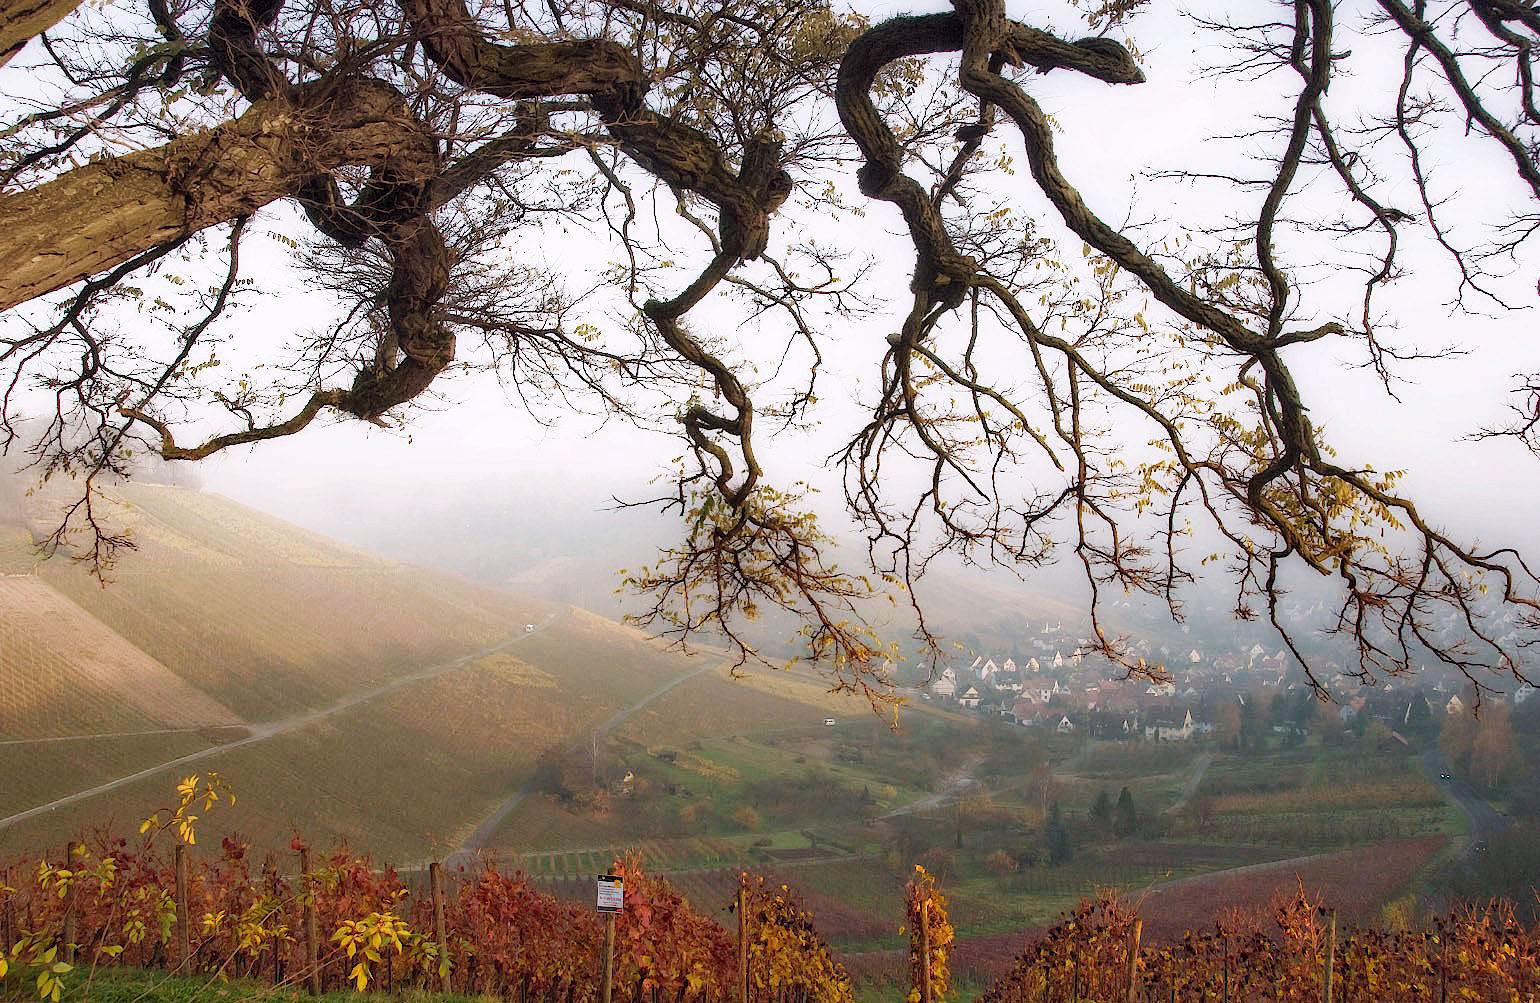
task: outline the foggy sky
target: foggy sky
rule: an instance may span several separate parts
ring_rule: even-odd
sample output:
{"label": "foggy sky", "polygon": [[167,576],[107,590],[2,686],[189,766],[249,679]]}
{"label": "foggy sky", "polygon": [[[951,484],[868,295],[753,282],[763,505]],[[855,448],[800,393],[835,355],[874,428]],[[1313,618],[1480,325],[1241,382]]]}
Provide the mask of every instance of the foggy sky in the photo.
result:
{"label": "foggy sky", "polygon": [[[441,399],[413,418],[408,433],[385,432],[354,421],[312,428],[297,437],[228,452],[204,463],[205,488],[345,539],[353,524],[370,526],[367,544],[380,547],[381,527],[396,522],[402,542],[431,535],[445,526],[424,527],[423,516],[455,522],[444,501],[504,496],[515,504],[591,512],[608,506],[613,495],[635,500],[657,492],[649,483],[683,449],[677,439],[577,416],[546,429],[522,413],[486,374],[436,383]],[[1424,348],[1457,343],[1469,356],[1402,366],[1397,402],[1380,389],[1359,347],[1330,340],[1288,351],[1314,417],[1347,465],[1409,470],[1402,487],[1461,540],[1507,541],[1536,552],[1540,537],[1533,516],[1540,463],[1512,442],[1472,443],[1465,438],[1478,427],[1503,421],[1512,374],[1540,371],[1535,331],[1534,252],[1516,265],[1511,288],[1529,291],[1525,311],[1470,318],[1451,311],[1452,271],[1422,235],[1405,253],[1417,272],[1385,292],[1407,342]],[[1062,72],[1034,78],[1030,85],[1062,127],[1055,139],[1064,168],[1102,218],[1146,220],[1155,234],[1164,218],[1219,217],[1229,205],[1222,189],[1161,185],[1135,176],[1152,169],[1200,165],[1213,156],[1244,163],[1246,144],[1203,144],[1204,134],[1239,130],[1258,94],[1228,81],[1194,80],[1195,63],[1220,57],[1179,18],[1164,8],[1136,23],[1132,33],[1144,55],[1149,84],[1116,88]],[[827,508],[838,507],[838,475],[815,462],[838,448],[863,413],[855,403],[871,394],[885,339],[905,301],[912,254],[895,209],[870,202],[866,221],[845,220],[838,235],[881,255],[876,283],[893,310],[865,326],[846,326],[824,347],[832,362],[821,390],[824,427],[809,437],[785,435],[759,445],[771,484],[807,477],[822,486]],[[1442,155],[1441,176],[1480,173],[1482,189],[1465,196],[1499,202],[1519,196],[1499,157],[1481,152]],[[549,245],[538,252],[584,281],[582,252]],[[259,321],[269,331],[279,317],[301,323],[295,306],[266,304]],[[1016,177],[1023,203],[1042,211],[1021,160]],[[1073,14],[1062,11],[1048,23],[1036,12],[1031,20],[1077,36]],[[887,3],[866,6],[879,17],[905,8]],[[478,527],[466,523],[455,531],[475,535]]]}

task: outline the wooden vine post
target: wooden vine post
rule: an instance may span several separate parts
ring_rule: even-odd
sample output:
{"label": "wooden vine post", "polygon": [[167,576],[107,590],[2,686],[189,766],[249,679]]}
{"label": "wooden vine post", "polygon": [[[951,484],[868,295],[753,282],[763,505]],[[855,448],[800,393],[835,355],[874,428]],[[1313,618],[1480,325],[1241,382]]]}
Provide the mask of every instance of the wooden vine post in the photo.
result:
{"label": "wooden vine post", "polygon": [[747,923],[747,890],[745,886],[745,877],[741,875],[737,893],[736,906],[738,930],[738,1003],[748,1003],[749,995],[748,934]]}
{"label": "wooden vine post", "polygon": [[448,953],[445,923],[445,899],[444,882],[441,862],[435,861],[429,864],[430,887],[433,913],[434,933],[438,953],[439,987],[441,992],[448,992],[450,988],[450,959]]}
{"label": "wooden vine post", "polygon": [[[617,916],[624,908],[625,891],[624,875],[612,872],[597,877],[595,886],[596,892],[596,909],[605,915],[605,932],[601,970],[601,1003],[611,1003],[614,977],[613,971]],[[635,999],[640,1003],[645,974],[639,973]],[[653,995],[657,1003],[658,987],[653,987]]]}
{"label": "wooden vine post", "polygon": [[[280,987],[284,981],[283,936],[275,931],[270,938],[271,968],[272,984]],[[268,888],[270,899],[274,904],[273,909],[275,914],[281,914],[283,885],[282,879],[275,871],[270,877]]]}
{"label": "wooden vine post", "polygon": [[605,931],[601,975],[601,1003],[611,1003],[613,990],[613,974],[614,948],[616,936],[616,917],[613,912],[606,915]]}
{"label": "wooden vine post", "polygon": [[[0,951],[6,951],[15,943],[14,892],[6,891],[0,901]],[[3,884],[7,889],[15,887],[13,883],[14,879],[12,866],[7,865],[4,872]]]}
{"label": "wooden vine post", "polygon": [[1132,1003],[1135,994],[1137,974],[1137,964],[1139,956],[1142,933],[1142,919],[1134,918],[1129,934],[1125,992],[1124,997],[1126,1003]]}
{"label": "wooden vine post", "polygon": [[184,974],[192,970],[192,920],[190,916],[192,905],[187,888],[187,844],[178,840],[171,857],[171,865],[176,874],[176,965]]}
{"label": "wooden vine post", "polygon": [[[73,964],[76,956],[78,896],[77,891],[79,883],[78,874],[70,880],[65,896],[62,937],[63,961],[67,964]],[[65,868],[72,872],[76,870],[75,858],[81,855],[81,844],[75,841],[69,841],[66,851]]]}
{"label": "wooden vine post", "polygon": [[930,921],[930,900],[927,898],[920,903],[920,927],[922,970],[921,995],[921,1003],[934,1003],[933,996]]}
{"label": "wooden vine post", "polygon": [[918,1003],[940,1003],[949,992],[948,954],[954,938],[946,907],[946,903],[933,877],[916,865],[914,875],[906,885],[906,924],[909,930],[909,973],[912,998]]}
{"label": "wooden vine post", "polygon": [[1230,960],[1228,948],[1228,934],[1222,938],[1223,954],[1222,983],[1222,1003],[1230,1003]]}
{"label": "wooden vine post", "polygon": [[1324,965],[1323,992],[1323,1003],[1333,1003],[1333,984],[1337,931],[1337,920],[1335,908],[1328,913],[1327,941]]}
{"label": "wooden vine post", "polygon": [[320,995],[321,990],[321,974],[319,964],[319,935],[315,884],[313,879],[309,849],[308,845],[302,844],[298,850],[300,863],[303,910],[306,985],[310,996]]}

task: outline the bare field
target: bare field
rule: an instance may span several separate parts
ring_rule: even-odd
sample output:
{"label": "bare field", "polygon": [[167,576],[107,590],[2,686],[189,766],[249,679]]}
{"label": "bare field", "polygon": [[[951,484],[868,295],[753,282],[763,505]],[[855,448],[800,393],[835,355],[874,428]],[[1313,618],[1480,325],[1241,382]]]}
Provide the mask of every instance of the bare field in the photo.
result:
{"label": "bare field", "polygon": [[1423,836],[1328,854],[1185,879],[1153,890],[1144,898],[1140,910],[1145,922],[1146,936],[1153,940],[1179,940],[1184,931],[1210,928],[1229,911],[1270,921],[1274,901],[1303,887],[1311,899],[1338,910],[1345,922],[1364,924],[1375,922],[1382,905],[1407,891],[1419,867],[1448,843],[1444,836]]}

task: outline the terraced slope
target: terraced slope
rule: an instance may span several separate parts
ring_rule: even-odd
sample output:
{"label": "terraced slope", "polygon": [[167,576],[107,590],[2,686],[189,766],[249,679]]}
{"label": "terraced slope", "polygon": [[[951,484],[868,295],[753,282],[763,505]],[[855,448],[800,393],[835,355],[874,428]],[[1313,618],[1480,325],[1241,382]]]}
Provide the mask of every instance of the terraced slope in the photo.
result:
{"label": "terraced slope", "polygon": [[[60,559],[38,565],[38,575],[134,645],[247,721],[270,720],[329,704],[351,692],[375,686],[403,672],[492,645],[554,607],[417,567],[389,562],[301,530],[217,496],[155,485],[129,485],[109,491],[120,507],[110,517],[125,526],[138,549],[122,558],[105,590],[80,567]],[[8,542],[8,565],[24,564],[24,550],[13,527]]]}
{"label": "terraced slope", "polygon": [[0,740],[49,738],[219,727],[242,723],[229,708],[195,687],[133,645],[40,578],[29,576],[0,576]]}

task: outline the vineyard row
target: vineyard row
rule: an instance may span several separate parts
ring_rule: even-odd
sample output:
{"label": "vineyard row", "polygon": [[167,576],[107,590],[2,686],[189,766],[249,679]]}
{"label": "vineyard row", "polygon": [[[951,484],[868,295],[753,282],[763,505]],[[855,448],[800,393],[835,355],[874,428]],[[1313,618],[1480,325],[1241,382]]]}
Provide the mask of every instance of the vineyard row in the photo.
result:
{"label": "vineyard row", "polygon": [[[70,966],[123,964],[193,974],[220,973],[325,991],[349,983],[359,990],[444,989],[526,1003],[585,1003],[600,999],[606,925],[591,903],[543,893],[521,872],[506,874],[490,866],[446,874],[436,865],[409,881],[342,847],[314,860],[307,844],[294,840],[295,857],[254,861],[245,843],[226,837],[215,858],[194,860],[183,839],[166,852],[157,844],[179,832],[165,825],[136,848],[121,839],[70,845],[64,860],[23,859],[0,870],[0,977],[35,979],[40,992],[57,1003]],[[1317,1003],[1497,1000],[1530,1003],[1540,999],[1540,928],[1525,927],[1504,904],[1453,914],[1420,931],[1338,928],[1335,915],[1311,902],[1301,889],[1266,915],[1233,913],[1173,944],[1143,944],[1137,909],[1109,895],[1083,904],[1026,949],[980,1003]],[[614,920],[614,996],[637,1003],[851,1003],[852,980],[819,936],[793,888],[741,874],[731,934],[633,856],[614,863],[625,879],[624,907]],[[916,1003],[935,1003],[947,997],[952,934],[943,893],[917,868],[907,892],[908,984]]]}

